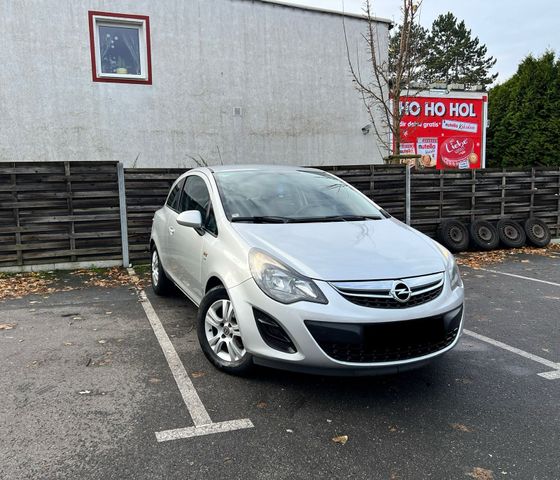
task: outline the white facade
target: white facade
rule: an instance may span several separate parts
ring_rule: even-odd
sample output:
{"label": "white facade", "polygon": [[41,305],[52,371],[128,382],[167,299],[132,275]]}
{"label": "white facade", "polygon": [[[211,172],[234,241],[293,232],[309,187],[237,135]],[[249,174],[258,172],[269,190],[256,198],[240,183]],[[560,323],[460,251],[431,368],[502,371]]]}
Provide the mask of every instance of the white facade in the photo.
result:
{"label": "white facade", "polygon": [[[366,45],[361,36],[368,24],[362,18],[257,0],[56,0],[50,1],[0,0],[0,161],[95,160],[118,160],[131,167],[188,167],[194,164],[191,156],[209,163],[267,163],[312,165],[382,163],[382,153],[373,132],[363,135],[361,127],[371,123],[349,73],[343,30],[344,19],[351,50],[367,56]],[[88,19],[88,11],[146,15],[150,22],[152,85],[93,82]],[[389,21],[381,20],[376,24],[382,52],[386,55]]]}

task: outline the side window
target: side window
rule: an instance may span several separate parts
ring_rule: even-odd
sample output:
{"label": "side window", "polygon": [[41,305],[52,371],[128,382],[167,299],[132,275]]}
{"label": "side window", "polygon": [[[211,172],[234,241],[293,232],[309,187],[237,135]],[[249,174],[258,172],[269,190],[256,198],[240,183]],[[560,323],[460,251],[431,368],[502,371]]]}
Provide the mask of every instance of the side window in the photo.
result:
{"label": "side window", "polygon": [[175,185],[171,191],[168,197],[166,204],[167,206],[176,211],[178,210],[180,197],[180,193],[183,186],[184,181],[182,180]]}
{"label": "side window", "polygon": [[213,210],[210,205],[210,197],[208,189],[203,179],[195,175],[187,177],[181,198],[179,211],[182,212],[188,210],[197,210],[201,213],[202,221],[205,229],[217,236],[217,228],[216,221]]}
{"label": "side window", "polygon": [[206,223],[206,230],[207,230],[211,233],[217,236],[218,232],[216,220],[212,206],[211,206],[209,211],[208,213],[208,217]]}

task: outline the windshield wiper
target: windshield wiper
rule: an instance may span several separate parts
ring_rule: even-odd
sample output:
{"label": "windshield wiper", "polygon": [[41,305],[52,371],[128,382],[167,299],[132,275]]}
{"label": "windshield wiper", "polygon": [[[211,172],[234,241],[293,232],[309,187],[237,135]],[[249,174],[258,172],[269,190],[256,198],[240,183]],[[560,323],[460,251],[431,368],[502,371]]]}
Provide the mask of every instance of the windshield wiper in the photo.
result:
{"label": "windshield wiper", "polygon": [[293,220],[293,219],[287,217],[275,216],[240,216],[236,217],[232,217],[230,222],[238,222],[259,223],[287,223]]}
{"label": "windshield wiper", "polygon": [[381,220],[383,217],[376,215],[331,215],[333,216],[315,217],[304,217],[291,219],[292,222],[297,223],[328,222],[351,221],[377,220]]}

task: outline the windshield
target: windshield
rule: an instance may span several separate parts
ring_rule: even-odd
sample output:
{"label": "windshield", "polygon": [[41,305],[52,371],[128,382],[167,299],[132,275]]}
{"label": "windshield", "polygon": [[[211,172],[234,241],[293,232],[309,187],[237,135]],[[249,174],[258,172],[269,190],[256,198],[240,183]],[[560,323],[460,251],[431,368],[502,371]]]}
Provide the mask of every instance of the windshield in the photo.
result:
{"label": "windshield", "polygon": [[227,217],[231,221],[241,221],[265,223],[303,222],[324,221],[347,221],[383,218],[381,212],[365,197],[338,179],[323,172],[303,170],[285,171],[275,171],[241,170],[214,173]]}

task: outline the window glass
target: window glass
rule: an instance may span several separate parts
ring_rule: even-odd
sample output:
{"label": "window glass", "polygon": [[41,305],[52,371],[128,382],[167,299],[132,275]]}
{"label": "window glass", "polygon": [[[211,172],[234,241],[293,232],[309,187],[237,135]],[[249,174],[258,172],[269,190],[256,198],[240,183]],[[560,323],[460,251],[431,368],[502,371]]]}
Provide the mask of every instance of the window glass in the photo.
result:
{"label": "window glass", "polygon": [[203,179],[195,175],[187,177],[185,184],[184,191],[181,200],[180,212],[188,210],[197,210],[201,213],[203,224],[205,223],[206,218],[206,214],[210,200],[209,192]]}
{"label": "window glass", "polygon": [[174,210],[178,210],[180,197],[180,193],[184,182],[183,180],[179,182],[172,188],[172,189],[168,197],[166,204],[171,208]]}
{"label": "window glass", "polygon": [[218,232],[216,220],[213,209],[211,206],[210,209],[208,213],[208,216],[205,227],[209,232],[215,235],[218,235]]}
{"label": "window glass", "polygon": [[140,31],[139,27],[129,26],[105,25],[99,25],[99,41],[101,73],[115,74],[142,75],[141,69],[140,50]]}
{"label": "window glass", "polygon": [[280,171],[276,170],[234,170],[214,173],[226,214],[230,220],[237,217],[275,216],[291,220],[317,219],[327,217],[362,215],[382,217],[380,211],[362,194],[354,190],[337,178],[322,172],[307,170]]}

